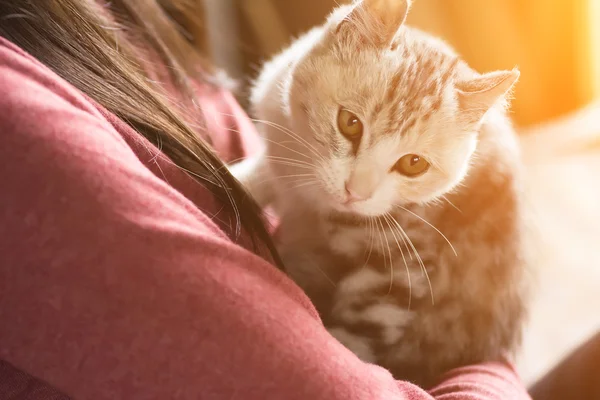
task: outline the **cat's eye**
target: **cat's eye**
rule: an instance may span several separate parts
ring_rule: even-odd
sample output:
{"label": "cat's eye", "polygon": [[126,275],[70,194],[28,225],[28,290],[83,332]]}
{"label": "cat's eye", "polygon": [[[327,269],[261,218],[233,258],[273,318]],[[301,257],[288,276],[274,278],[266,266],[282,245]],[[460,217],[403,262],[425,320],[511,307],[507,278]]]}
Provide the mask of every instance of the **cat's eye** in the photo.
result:
{"label": "cat's eye", "polygon": [[352,141],[357,140],[362,136],[363,130],[363,125],[359,118],[353,113],[347,110],[348,109],[341,108],[338,115],[338,128],[341,134],[347,138]]}
{"label": "cat's eye", "polygon": [[430,165],[424,158],[418,155],[414,154],[407,154],[398,160],[393,169],[401,174],[412,178],[417,177],[425,173],[429,169]]}

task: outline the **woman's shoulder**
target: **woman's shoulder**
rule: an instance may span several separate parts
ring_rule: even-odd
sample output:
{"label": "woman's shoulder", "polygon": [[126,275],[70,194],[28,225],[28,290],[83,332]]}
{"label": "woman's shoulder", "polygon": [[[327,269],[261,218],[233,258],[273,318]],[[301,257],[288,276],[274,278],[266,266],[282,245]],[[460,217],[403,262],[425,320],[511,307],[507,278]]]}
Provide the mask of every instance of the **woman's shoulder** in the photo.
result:
{"label": "woman's shoulder", "polygon": [[[65,81],[39,61],[10,42],[0,37],[0,118],[0,130],[3,134],[4,147],[12,148],[12,153],[19,156],[20,168],[39,169],[44,161],[66,165],[77,164],[77,168],[97,169],[102,170],[101,159],[119,160],[120,164],[132,164],[136,159],[123,136],[107,118],[107,114],[83,93]],[[36,161],[31,158],[36,154],[40,157]]]}
{"label": "woman's shoulder", "polygon": [[99,110],[82,93],[66,82],[39,61],[5,38],[0,37],[0,94],[0,105],[4,109],[0,116],[0,121],[14,120],[23,116],[28,116],[31,123],[35,124],[38,118],[30,113],[30,110],[43,109],[45,104],[61,108],[74,108],[101,117]]}
{"label": "woman's shoulder", "polygon": [[[163,202],[177,203],[183,220],[193,214],[210,233],[224,237],[224,233],[206,215],[218,208],[210,194],[190,182],[181,171],[163,157],[159,157],[159,151],[127,125],[31,56],[6,40],[0,38],[0,128],[4,143],[0,151],[3,161],[0,172],[6,188],[13,187],[14,191],[3,197],[3,202],[21,202],[33,197],[41,198],[46,194],[55,201],[76,201],[87,197],[94,191],[93,198],[104,211],[124,206],[120,200],[124,194],[129,198],[138,189],[144,194],[133,199],[143,208],[156,201],[150,193],[159,192]],[[23,186],[16,180],[27,181],[35,178],[39,185]],[[94,208],[90,202],[88,209]],[[60,191],[62,196],[55,196]]]}
{"label": "woman's shoulder", "polygon": [[[40,149],[54,153],[55,160],[70,161],[79,160],[82,164],[93,163],[94,158],[86,156],[86,153],[124,154],[131,151],[122,136],[106,118],[106,113],[84,94],[64,80],[35,58],[4,38],[0,37],[0,104],[0,130],[4,135],[4,143],[11,146],[15,152],[22,150],[24,155]],[[23,167],[29,165],[24,161]]]}
{"label": "woman's shoulder", "polygon": [[[49,105],[56,111],[77,109],[114,125],[114,116],[101,107],[80,91],[65,81],[38,60],[5,38],[0,37],[0,105],[4,110],[11,109],[10,113],[2,112],[0,116],[0,127],[22,117],[30,119],[33,124],[38,122],[43,124],[47,122],[32,114],[31,110]],[[259,150],[260,139],[252,122],[229,90],[201,83],[197,83],[193,87],[197,103],[205,124],[206,132],[216,152],[227,162],[233,162]],[[60,115],[54,114],[52,119],[60,118]],[[123,126],[117,123],[117,132]],[[132,132],[126,128],[126,136]]]}

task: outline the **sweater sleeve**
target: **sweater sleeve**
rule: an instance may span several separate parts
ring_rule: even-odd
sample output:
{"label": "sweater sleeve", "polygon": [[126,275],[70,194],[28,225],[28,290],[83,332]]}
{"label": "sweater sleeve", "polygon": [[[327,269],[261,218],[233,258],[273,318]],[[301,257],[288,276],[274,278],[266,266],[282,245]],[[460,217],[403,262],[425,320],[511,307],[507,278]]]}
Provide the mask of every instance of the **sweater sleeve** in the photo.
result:
{"label": "sweater sleeve", "polygon": [[327,333],[309,301],[295,284],[265,261],[234,244],[216,230],[210,218],[177,191],[151,173],[112,126],[81,94],[11,45],[0,41],[0,129],[3,140],[0,158],[0,358],[17,369],[46,382],[75,399],[245,399],[327,400],[524,399],[528,397],[511,368],[500,364],[474,367],[453,373],[430,394],[410,384],[395,381],[387,371],[360,361]]}

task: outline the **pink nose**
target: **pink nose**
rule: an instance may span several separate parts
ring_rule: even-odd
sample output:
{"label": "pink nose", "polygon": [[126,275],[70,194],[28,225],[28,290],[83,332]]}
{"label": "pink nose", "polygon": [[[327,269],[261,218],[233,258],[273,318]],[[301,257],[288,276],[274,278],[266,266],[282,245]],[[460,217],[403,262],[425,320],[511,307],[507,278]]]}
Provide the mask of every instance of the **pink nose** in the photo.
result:
{"label": "pink nose", "polygon": [[365,200],[367,197],[360,194],[356,192],[350,187],[349,186],[347,181],[345,184],[346,200],[346,202],[349,203]]}

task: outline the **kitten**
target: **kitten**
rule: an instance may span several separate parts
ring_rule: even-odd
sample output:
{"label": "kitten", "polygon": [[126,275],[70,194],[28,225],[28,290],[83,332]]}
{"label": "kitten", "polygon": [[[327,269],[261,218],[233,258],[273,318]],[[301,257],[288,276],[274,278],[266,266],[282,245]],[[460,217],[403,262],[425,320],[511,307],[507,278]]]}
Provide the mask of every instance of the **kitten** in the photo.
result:
{"label": "kitten", "polygon": [[510,358],[518,347],[525,314],[526,273],[520,182],[520,162],[517,141],[505,111],[506,98],[519,76],[517,69],[480,74],[468,67],[445,43],[404,25],[410,3],[406,0],[365,0],[337,8],[323,26],[313,29],[264,66],[250,97],[267,144],[261,156],[232,167],[232,171],[262,204],[271,203],[281,217],[279,247],[289,273],[313,300],[331,334],[364,360],[388,368],[395,377],[428,387],[445,371],[466,364]]}

